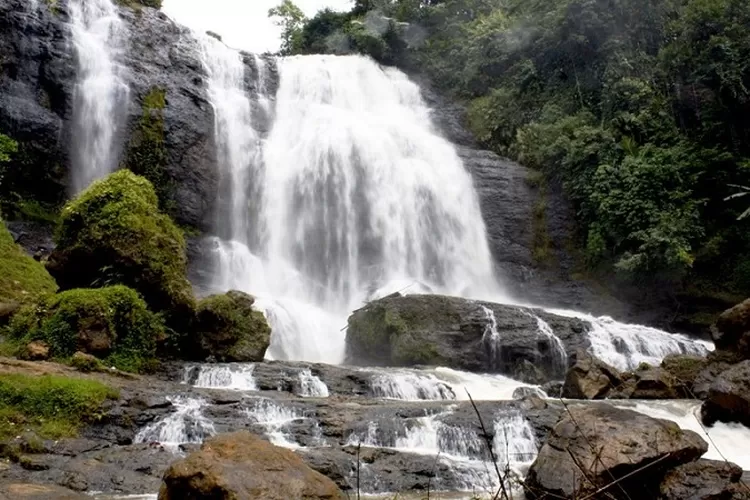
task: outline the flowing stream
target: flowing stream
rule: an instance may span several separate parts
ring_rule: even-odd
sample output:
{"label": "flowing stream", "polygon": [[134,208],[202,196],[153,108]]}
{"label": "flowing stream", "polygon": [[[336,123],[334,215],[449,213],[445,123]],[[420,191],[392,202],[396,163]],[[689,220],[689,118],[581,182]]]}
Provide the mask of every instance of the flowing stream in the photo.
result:
{"label": "flowing stream", "polygon": [[84,189],[93,181],[107,175],[117,167],[119,146],[116,142],[118,129],[129,97],[129,89],[122,76],[124,70],[118,60],[123,52],[127,37],[125,25],[118,15],[118,10],[112,0],[70,0],[68,4],[70,19],[71,38],[75,49],[78,70],[74,103],[73,165],[70,183],[74,194]]}

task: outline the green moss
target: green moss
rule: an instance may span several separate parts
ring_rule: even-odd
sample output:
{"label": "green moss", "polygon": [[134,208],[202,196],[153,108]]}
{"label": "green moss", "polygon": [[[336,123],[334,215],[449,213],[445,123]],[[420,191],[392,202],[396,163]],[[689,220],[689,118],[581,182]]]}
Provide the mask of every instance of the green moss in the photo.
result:
{"label": "green moss", "polygon": [[54,439],[69,436],[75,436],[81,425],[97,420],[99,408],[106,399],[117,399],[119,395],[117,391],[97,381],[53,376],[32,376],[16,374],[0,375],[0,438],[7,438],[17,435],[19,431],[29,429],[35,431],[40,437]]}
{"label": "green moss", "polygon": [[661,367],[677,379],[689,386],[693,384],[700,372],[707,367],[708,363],[707,359],[698,356],[682,355],[669,355],[661,362]]}
{"label": "green moss", "polygon": [[101,361],[94,357],[77,351],[71,358],[69,364],[77,370],[85,373],[102,371],[105,368]]}
{"label": "green moss", "polygon": [[93,184],[77,198],[66,205],[62,213],[61,222],[56,235],[57,248],[50,257],[47,267],[63,289],[99,287],[115,284],[124,284],[138,291],[154,311],[163,312],[170,327],[178,331],[186,331],[193,316],[195,304],[191,286],[186,277],[187,265],[185,241],[181,230],[165,215],[159,211],[156,193],[149,181],[126,170],[121,170]]}
{"label": "green moss", "polygon": [[261,361],[270,342],[270,328],[263,314],[253,308],[254,299],[250,296],[237,291],[231,291],[226,294],[212,296],[204,299],[198,303],[195,329],[200,349],[194,353],[195,357],[202,358],[213,356],[221,361]]}
{"label": "green moss", "polygon": [[40,295],[54,293],[57,288],[55,281],[44,268],[44,266],[26,254],[14,241],[12,236],[0,219],[0,302],[26,302],[34,299]]}
{"label": "green moss", "polygon": [[23,344],[33,340],[44,340],[50,347],[50,354],[57,358],[68,358],[78,351],[96,355],[105,360],[108,366],[114,366],[122,370],[138,372],[155,356],[157,343],[165,337],[165,331],[161,317],[149,311],[145,303],[136,292],[124,286],[119,285],[97,289],[74,289],[44,299],[36,305],[26,307],[16,314],[10,324],[10,336]]}
{"label": "green moss", "polygon": [[162,210],[172,209],[173,201],[174,184],[167,172],[168,153],[165,142],[164,111],[166,104],[166,89],[154,87],[142,98],[142,115],[138,126],[131,137],[126,159],[125,166],[135,173],[148,179],[154,185]]}

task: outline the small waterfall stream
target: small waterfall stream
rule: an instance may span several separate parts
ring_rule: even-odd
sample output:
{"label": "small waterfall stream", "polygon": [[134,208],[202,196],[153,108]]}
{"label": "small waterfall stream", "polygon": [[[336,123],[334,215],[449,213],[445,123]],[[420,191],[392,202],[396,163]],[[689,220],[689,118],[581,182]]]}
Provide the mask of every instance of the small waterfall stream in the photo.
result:
{"label": "small waterfall stream", "polygon": [[126,28],[112,0],[70,0],[68,4],[72,41],[75,49],[78,73],[74,101],[73,165],[71,179],[71,187],[74,194],[84,189],[93,181],[107,175],[117,167],[119,146],[116,142],[117,135],[129,97],[129,89],[123,78],[124,70],[119,61],[127,39]]}

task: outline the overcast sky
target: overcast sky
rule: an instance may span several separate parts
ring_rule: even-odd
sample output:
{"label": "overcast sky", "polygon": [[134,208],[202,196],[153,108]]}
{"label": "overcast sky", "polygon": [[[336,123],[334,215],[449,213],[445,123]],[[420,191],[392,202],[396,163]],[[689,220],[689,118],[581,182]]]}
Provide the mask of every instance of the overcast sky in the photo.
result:
{"label": "overcast sky", "polygon": [[[280,3],[281,0],[164,0],[162,10],[175,20],[196,30],[203,31],[209,30],[220,34],[227,45],[236,48],[255,52],[276,51],[279,46],[279,30],[267,17],[268,10]],[[295,0],[296,4],[305,11],[307,17],[314,15],[318,10],[328,7],[338,10],[348,10],[351,6],[352,0]]]}

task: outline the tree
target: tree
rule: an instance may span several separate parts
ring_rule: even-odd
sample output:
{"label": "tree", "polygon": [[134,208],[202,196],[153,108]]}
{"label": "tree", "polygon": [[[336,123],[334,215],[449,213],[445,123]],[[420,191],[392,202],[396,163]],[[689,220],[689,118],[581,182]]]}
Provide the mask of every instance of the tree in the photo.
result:
{"label": "tree", "polygon": [[282,42],[280,50],[280,55],[288,55],[296,53],[300,46],[301,41],[302,29],[306,20],[305,16],[302,10],[290,0],[283,0],[281,4],[268,10],[268,16],[274,20],[274,24],[282,29]]}

